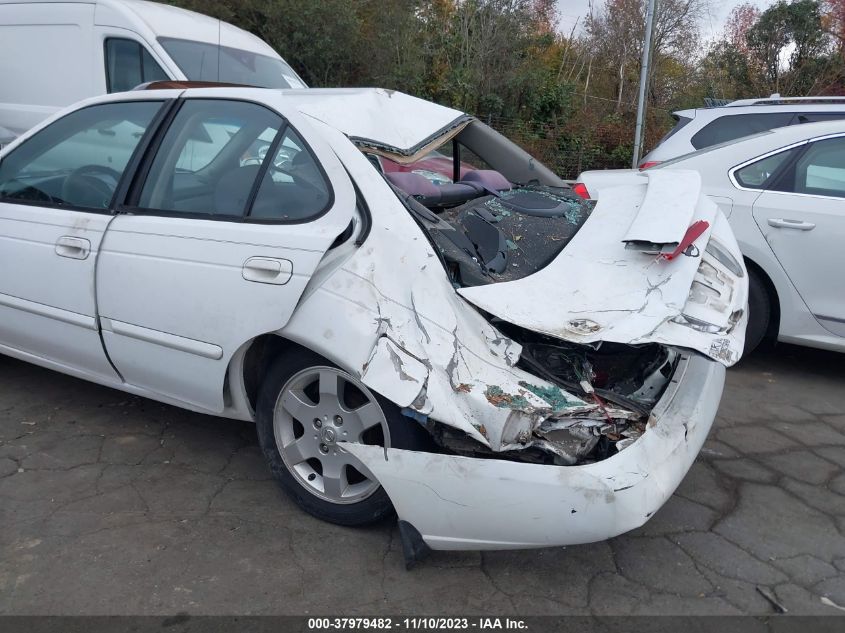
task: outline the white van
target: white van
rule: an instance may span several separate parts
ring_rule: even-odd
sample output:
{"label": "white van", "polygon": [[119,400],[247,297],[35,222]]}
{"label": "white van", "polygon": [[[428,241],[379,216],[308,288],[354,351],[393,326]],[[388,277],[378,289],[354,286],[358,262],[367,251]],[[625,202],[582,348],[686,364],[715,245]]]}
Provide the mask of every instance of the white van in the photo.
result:
{"label": "white van", "polygon": [[0,0],[0,147],[57,110],[86,97],[129,90],[142,83],[160,80],[212,81],[272,88],[305,88],[305,84],[283,59],[260,38],[221,20],[167,5],[139,0]]}

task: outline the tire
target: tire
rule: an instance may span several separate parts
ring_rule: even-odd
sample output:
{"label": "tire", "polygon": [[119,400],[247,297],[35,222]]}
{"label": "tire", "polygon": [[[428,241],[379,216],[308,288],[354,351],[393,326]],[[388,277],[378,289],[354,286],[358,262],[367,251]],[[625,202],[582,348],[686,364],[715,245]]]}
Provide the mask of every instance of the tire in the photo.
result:
{"label": "tire", "polygon": [[433,442],[422,426],[401,414],[399,407],[371,391],[351,375],[320,356],[303,348],[292,348],[282,352],[269,365],[259,389],[256,414],[259,443],[278,484],[303,510],[320,519],[345,526],[358,526],[376,522],[395,513],[389,497],[372,475],[350,454],[339,449],[336,442],[341,439],[410,450],[425,449]]}
{"label": "tire", "polygon": [[750,268],[747,270],[749,278],[749,318],[746,333],[744,351],[744,356],[748,355],[761,344],[769,328],[771,317],[771,299],[767,287],[757,272]]}

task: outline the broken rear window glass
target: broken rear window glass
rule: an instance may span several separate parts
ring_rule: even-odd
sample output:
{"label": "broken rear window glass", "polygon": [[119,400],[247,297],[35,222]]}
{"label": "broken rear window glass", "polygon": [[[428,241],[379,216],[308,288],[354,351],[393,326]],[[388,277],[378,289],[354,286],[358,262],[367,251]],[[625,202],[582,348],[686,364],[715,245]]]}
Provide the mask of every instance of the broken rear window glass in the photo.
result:
{"label": "broken rear window glass", "polygon": [[440,222],[429,231],[450,267],[453,282],[462,286],[479,285],[519,279],[541,270],[559,254],[579,230],[592,211],[592,203],[585,201],[568,190],[535,185],[511,190],[497,196],[489,195],[441,212]]}

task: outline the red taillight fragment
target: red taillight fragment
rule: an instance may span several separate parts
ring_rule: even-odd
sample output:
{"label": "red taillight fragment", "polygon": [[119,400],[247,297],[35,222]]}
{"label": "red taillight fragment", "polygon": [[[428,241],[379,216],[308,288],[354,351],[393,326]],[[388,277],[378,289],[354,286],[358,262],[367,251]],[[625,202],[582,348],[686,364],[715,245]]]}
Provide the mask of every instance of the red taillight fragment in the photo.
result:
{"label": "red taillight fragment", "polygon": [[687,230],[683,238],[675,250],[670,253],[663,254],[662,257],[668,260],[674,259],[682,254],[687,254],[687,250],[692,247],[693,243],[708,229],[710,225],[708,221],[704,220],[698,220],[691,225]]}
{"label": "red taillight fragment", "polygon": [[585,184],[581,183],[575,183],[572,188],[573,192],[579,196],[586,200],[590,200],[590,195]]}
{"label": "red taillight fragment", "polygon": [[648,161],[641,163],[639,166],[639,170],[646,170],[657,165],[661,164],[662,161]]}

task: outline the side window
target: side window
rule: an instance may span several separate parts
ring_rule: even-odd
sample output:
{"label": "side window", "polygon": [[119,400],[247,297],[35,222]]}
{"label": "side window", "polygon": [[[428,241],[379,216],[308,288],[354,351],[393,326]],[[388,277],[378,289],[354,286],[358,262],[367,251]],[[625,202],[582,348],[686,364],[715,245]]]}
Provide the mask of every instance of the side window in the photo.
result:
{"label": "side window", "polygon": [[700,149],[778,127],[788,126],[793,118],[793,113],[785,112],[772,113],[747,114],[733,115],[724,115],[705,126],[689,140],[695,149]]}
{"label": "side window", "polygon": [[790,157],[795,154],[796,149],[781,152],[765,158],[744,167],[735,172],[735,177],[738,183],[744,187],[754,189],[763,189],[766,184],[780,167],[785,164]]}
{"label": "side window", "polygon": [[324,212],[331,202],[331,193],[324,174],[317,161],[300,137],[292,128],[287,127],[277,149],[268,165],[249,216],[254,219],[299,222],[314,218]]}
{"label": "side window", "polygon": [[48,206],[69,206],[100,211],[108,207],[127,163],[153,118],[162,105],[161,101],[133,101],[90,106],[74,112],[56,121],[23,143],[0,162],[0,200],[38,202]]}
{"label": "side window", "polygon": [[806,112],[797,114],[795,122],[797,124],[827,121],[845,119],[845,112]]}
{"label": "side window", "polygon": [[794,177],[788,178],[784,185],[791,191],[799,193],[845,197],[845,138],[835,138],[814,142],[795,164]]}
{"label": "side window", "polygon": [[185,101],[165,134],[139,195],[138,206],[145,209],[179,213],[242,217],[255,182],[270,146],[283,124],[282,118],[265,107],[245,102],[209,99],[198,99]]}
{"label": "side window", "polygon": [[127,91],[143,83],[170,79],[167,75],[142,45],[134,40],[115,38],[108,38],[105,43],[105,52],[107,83],[107,89],[109,93]]}

